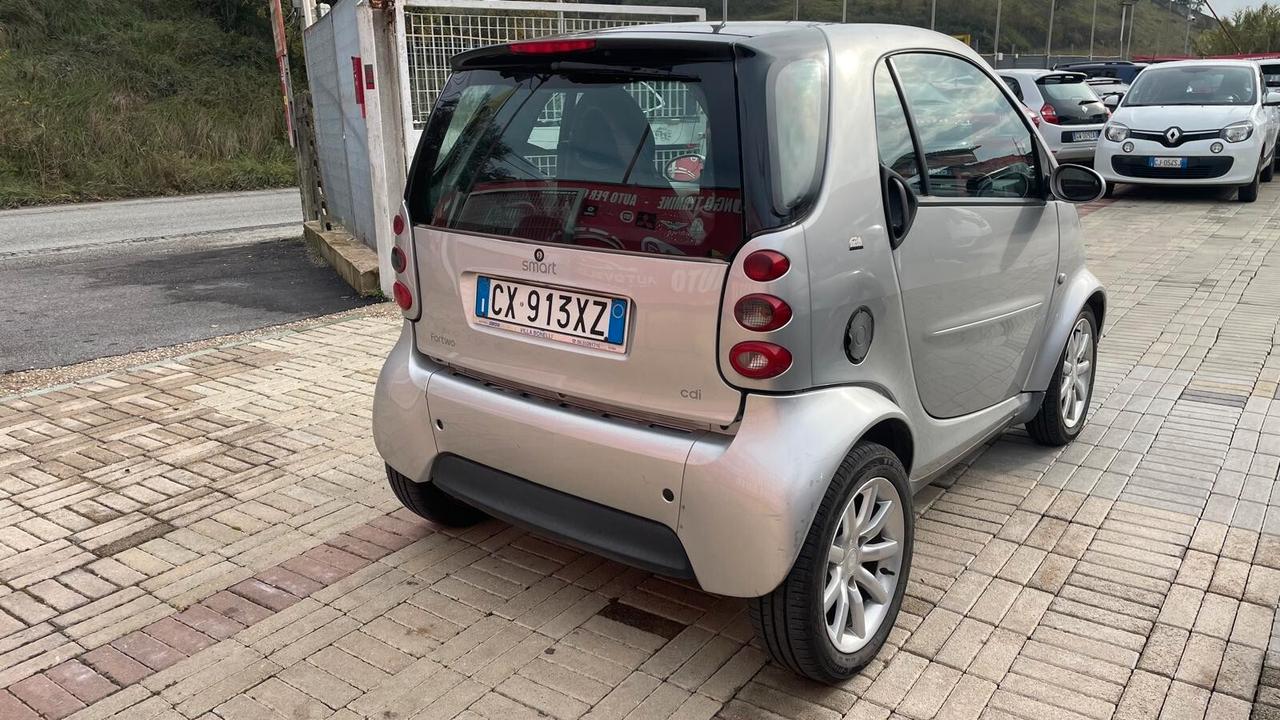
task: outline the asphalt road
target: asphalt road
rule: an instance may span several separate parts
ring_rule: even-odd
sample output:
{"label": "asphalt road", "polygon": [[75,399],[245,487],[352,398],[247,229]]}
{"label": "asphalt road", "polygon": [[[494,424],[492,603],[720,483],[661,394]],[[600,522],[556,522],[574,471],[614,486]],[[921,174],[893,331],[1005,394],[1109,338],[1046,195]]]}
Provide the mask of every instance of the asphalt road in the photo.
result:
{"label": "asphalt road", "polygon": [[296,189],[276,190],[144,199],[25,208],[0,212],[0,256],[55,251],[98,245],[169,238],[198,234],[265,229],[297,229],[301,221],[300,197]]}
{"label": "asphalt road", "polygon": [[50,207],[0,212],[0,372],[56,367],[92,359],[190,342],[341,311],[367,304],[326,265],[310,257],[301,239],[301,214],[296,190],[289,190]]}

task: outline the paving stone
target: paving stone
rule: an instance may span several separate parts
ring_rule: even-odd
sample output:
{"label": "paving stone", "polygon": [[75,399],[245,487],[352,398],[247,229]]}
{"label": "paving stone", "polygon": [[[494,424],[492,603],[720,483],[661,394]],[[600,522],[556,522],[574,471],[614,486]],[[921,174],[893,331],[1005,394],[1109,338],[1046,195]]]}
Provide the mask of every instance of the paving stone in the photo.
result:
{"label": "paving stone", "polygon": [[1171,682],[1169,678],[1138,670],[1132,674],[1114,716],[1116,720],[1144,720],[1158,717],[1165,700]]}
{"label": "paving stone", "polygon": [[914,718],[933,718],[941,709],[944,703],[961,678],[961,672],[938,663],[930,663],[925,668],[896,710],[902,714]]}
{"label": "paving stone", "polygon": [[150,636],[140,632],[136,632],[125,636],[114,642],[112,646],[126,655],[153,670],[162,670],[185,658],[184,654],[170,647]]}
{"label": "paving stone", "polygon": [[909,653],[900,653],[872,683],[863,697],[882,706],[894,708],[902,701],[929,664],[927,660]]}
{"label": "paving stone", "polygon": [[43,717],[55,720],[69,716],[86,705],[43,674],[37,674],[14,684],[8,688],[9,692]]}
{"label": "paving stone", "polygon": [[117,686],[101,674],[77,660],[70,660],[46,671],[44,675],[85,704],[92,704],[118,690]]}
{"label": "paving stone", "polygon": [[[76,720],[269,717],[527,718],[933,718],[1280,718],[1280,644],[1268,654],[1280,592],[1280,366],[1273,357],[1280,313],[1276,190],[1266,185],[1263,201],[1247,207],[1205,199],[1128,194],[1082,209],[1091,267],[1110,288],[1091,419],[1075,443],[1057,451],[1034,447],[1019,428],[990,443],[917,498],[917,544],[910,586],[888,644],[862,672],[838,688],[814,687],[765,660],[742,601],[713,597],[491,521],[463,531],[437,528],[398,508],[367,430],[373,382],[402,325],[391,313],[329,320],[52,390],[0,400],[0,652],[0,718],[33,713],[11,690],[56,687],[84,707]],[[158,666],[182,657],[158,672],[118,651],[119,645]]]}
{"label": "paving stone", "polygon": [[82,661],[120,687],[126,687],[134,684],[151,673],[150,669],[137,661],[111,646],[103,646],[90,651],[81,657]]}
{"label": "paving stone", "polygon": [[1138,663],[1140,669],[1170,678],[1176,673],[1190,635],[1188,630],[1164,624],[1156,624],[1149,638]]}
{"label": "paving stone", "polygon": [[1175,675],[1176,680],[1207,689],[1213,689],[1226,648],[1226,643],[1220,639],[1193,632],[1189,638]]}
{"label": "paving stone", "polygon": [[143,628],[144,633],[158,641],[184,655],[191,655],[215,643],[212,638],[180,622],[172,617],[165,617]]}
{"label": "paving stone", "polygon": [[8,691],[0,690],[0,717],[6,718],[6,720],[40,720],[40,715]]}

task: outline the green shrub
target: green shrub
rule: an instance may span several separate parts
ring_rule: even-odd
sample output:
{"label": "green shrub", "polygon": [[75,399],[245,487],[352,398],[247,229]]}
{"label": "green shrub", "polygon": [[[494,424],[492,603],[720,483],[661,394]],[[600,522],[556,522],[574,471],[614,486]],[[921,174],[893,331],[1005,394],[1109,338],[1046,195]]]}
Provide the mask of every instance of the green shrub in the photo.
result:
{"label": "green shrub", "polygon": [[50,202],[285,186],[295,181],[293,155],[285,136],[269,25],[263,13],[247,15],[242,8],[230,17],[230,30],[223,30],[228,17],[206,0],[0,0],[0,206]]}

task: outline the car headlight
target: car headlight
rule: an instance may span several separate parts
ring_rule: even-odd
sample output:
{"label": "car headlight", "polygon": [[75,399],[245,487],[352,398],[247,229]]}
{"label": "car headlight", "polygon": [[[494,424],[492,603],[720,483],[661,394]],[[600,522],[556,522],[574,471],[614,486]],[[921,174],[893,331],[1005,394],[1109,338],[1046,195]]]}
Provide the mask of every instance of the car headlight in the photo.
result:
{"label": "car headlight", "polygon": [[1227,126],[1221,132],[1222,139],[1233,143],[1242,142],[1250,138],[1253,132],[1254,128],[1251,122],[1247,121],[1241,121]]}
{"label": "car headlight", "polygon": [[1124,125],[1113,122],[1106,125],[1104,130],[1104,134],[1107,140],[1113,142],[1120,142],[1129,137],[1129,129]]}

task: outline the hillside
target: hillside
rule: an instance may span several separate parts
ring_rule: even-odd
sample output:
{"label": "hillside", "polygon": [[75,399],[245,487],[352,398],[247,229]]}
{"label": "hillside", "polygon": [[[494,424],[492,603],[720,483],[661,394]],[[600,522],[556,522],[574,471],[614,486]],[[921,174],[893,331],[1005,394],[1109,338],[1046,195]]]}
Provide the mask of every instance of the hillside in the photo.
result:
{"label": "hillside", "polygon": [[269,25],[259,0],[0,0],[0,208],[34,203],[284,186],[295,182],[293,156],[284,135]]}

